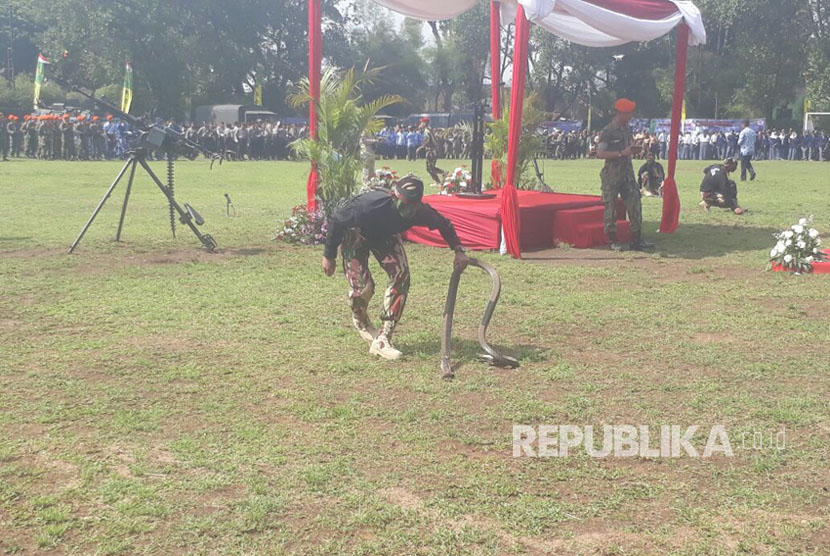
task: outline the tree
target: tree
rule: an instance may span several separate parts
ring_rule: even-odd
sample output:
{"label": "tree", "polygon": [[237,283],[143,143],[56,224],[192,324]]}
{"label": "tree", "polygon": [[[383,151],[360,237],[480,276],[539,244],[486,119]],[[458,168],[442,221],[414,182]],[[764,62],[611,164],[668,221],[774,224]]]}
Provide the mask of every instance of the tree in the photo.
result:
{"label": "tree", "polygon": [[385,70],[368,83],[364,83],[362,91],[365,98],[378,98],[388,95],[396,95],[407,98],[407,103],[399,103],[389,107],[388,114],[401,117],[414,110],[419,110],[424,103],[427,86],[424,61],[419,52],[424,44],[418,28],[421,23],[414,20],[406,20],[400,33],[396,31],[390,21],[381,19],[354,31],[352,41],[352,60],[361,64],[369,64],[375,67],[381,67]]}
{"label": "tree", "polygon": [[807,46],[808,52],[808,59],[804,74],[806,81],[806,94],[816,111],[830,111],[830,0],[808,0],[807,12],[808,16],[810,35]]}

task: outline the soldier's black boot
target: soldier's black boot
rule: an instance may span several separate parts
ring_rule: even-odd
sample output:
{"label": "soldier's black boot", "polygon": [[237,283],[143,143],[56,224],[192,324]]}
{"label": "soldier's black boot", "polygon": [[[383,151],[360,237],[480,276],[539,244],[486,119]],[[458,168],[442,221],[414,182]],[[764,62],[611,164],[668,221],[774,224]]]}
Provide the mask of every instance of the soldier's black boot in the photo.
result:
{"label": "soldier's black boot", "polygon": [[642,239],[639,234],[632,234],[629,249],[633,251],[640,251],[652,250],[656,247],[654,244],[647,242]]}
{"label": "soldier's black boot", "polygon": [[618,242],[615,234],[609,234],[609,246],[611,250],[619,252],[623,250],[623,245]]}

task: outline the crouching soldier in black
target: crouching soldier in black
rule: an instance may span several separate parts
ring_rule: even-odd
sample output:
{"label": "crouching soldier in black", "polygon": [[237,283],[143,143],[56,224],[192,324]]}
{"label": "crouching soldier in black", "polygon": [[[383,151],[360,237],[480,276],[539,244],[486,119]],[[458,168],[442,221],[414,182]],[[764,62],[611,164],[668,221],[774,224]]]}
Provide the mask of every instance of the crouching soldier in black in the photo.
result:
{"label": "crouching soldier in black", "polygon": [[662,196],[662,188],[665,177],[663,166],[657,162],[653,153],[649,153],[647,157],[647,162],[640,167],[638,174],[638,180],[640,188],[645,196]]}
{"label": "crouching soldier in black", "polygon": [[700,204],[707,211],[712,207],[728,208],[736,214],[741,214],[745,211],[738,205],[737,196],[737,187],[735,182],[729,179],[728,175],[737,169],[737,163],[733,158],[728,158],[721,164],[710,165],[704,169],[704,178],[700,187],[700,192],[702,200]]}
{"label": "crouching soldier in black", "polygon": [[[412,227],[421,226],[437,230],[455,253],[454,265],[462,267],[467,265],[468,259],[451,222],[422,200],[424,187],[422,182],[414,176],[405,176],[390,190],[377,189],[357,196],[330,218],[322,264],[323,269],[328,277],[335,273],[338,246],[341,250],[343,269],[350,287],[349,296],[354,324],[362,338],[371,343],[370,353],[392,360],[400,358],[402,353],[391,345],[391,337],[396,324],[402,315],[410,285],[409,265],[400,234]],[[374,291],[374,282],[368,264],[370,251],[389,277],[381,315],[382,326],[379,331],[370,323],[367,308]]]}

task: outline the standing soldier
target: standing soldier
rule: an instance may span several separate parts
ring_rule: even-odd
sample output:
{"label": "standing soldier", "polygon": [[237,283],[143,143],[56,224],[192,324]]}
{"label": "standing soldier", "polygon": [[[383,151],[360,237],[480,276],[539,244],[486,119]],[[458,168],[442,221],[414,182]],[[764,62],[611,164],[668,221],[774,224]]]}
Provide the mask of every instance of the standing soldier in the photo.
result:
{"label": "standing soldier", "polygon": [[611,248],[616,251],[622,250],[622,246],[617,242],[615,209],[617,197],[621,197],[629,216],[631,239],[629,249],[640,251],[653,248],[653,245],[642,240],[641,234],[642,226],[642,211],[641,196],[632,163],[632,158],[638,149],[632,146],[632,131],[628,124],[636,107],[635,103],[627,99],[619,99],[615,104],[616,116],[601,132],[596,156],[606,162],[601,172],[602,198],[605,208],[604,222],[605,232],[609,239]]}
{"label": "standing soldier", "polygon": [[15,115],[9,115],[9,122],[7,125],[7,131],[9,136],[10,150],[10,156],[17,158],[21,157],[22,145],[22,139],[23,135],[20,129],[20,125],[18,121],[18,117]]}
{"label": "standing soldier", "polygon": [[0,112],[0,155],[3,161],[7,161],[10,147],[9,142],[9,135],[7,131],[7,127],[9,124],[9,120]]}
{"label": "standing soldier", "polygon": [[65,114],[60,125],[60,131],[63,137],[63,158],[67,160],[72,160],[75,156],[74,131],[74,126],[68,114]]}
{"label": "standing soldier", "polygon": [[14,129],[11,134],[12,148],[12,156],[19,159],[23,154],[23,130],[20,128],[24,125],[20,123],[20,118],[17,116],[12,116],[14,119]]}
{"label": "standing soldier", "polygon": [[79,115],[77,118],[78,123],[77,124],[76,134],[80,141],[80,148],[79,159],[84,160],[90,160],[91,156],[91,137],[89,125],[84,115]]}
{"label": "standing soldier", "polygon": [[91,158],[97,160],[103,158],[103,134],[102,127],[99,121],[99,116],[93,116],[89,127],[91,154]]}
{"label": "standing soldier", "polygon": [[421,128],[423,136],[423,141],[422,145],[424,149],[426,162],[426,170],[436,184],[441,184],[443,180],[443,176],[445,172],[436,166],[437,158],[437,150],[436,139],[433,131],[429,125],[429,119],[423,118],[421,121]]}
{"label": "standing soldier", "polygon": [[26,131],[25,129],[26,137],[26,157],[33,158],[37,156],[38,141],[37,126],[37,120],[32,115],[26,115]]}
{"label": "standing soldier", "polygon": [[50,118],[50,131],[52,135],[52,148],[51,159],[60,159],[62,152],[62,135],[60,127],[60,122],[61,118],[56,115]]}
{"label": "standing soldier", "polygon": [[36,128],[38,138],[37,157],[39,159],[44,160],[48,158],[51,137],[51,133],[48,126],[47,115],[40,115],[38,118],[38,122]]}

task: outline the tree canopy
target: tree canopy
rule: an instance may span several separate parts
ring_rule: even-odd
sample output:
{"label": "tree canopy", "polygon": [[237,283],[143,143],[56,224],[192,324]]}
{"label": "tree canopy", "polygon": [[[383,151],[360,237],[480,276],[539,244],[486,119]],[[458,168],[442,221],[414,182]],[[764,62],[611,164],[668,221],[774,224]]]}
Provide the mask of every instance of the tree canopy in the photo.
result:
{"label": "tree canopy", "polygon": [[[199,104],[236,102],[250,103],[253,80],[262,84],[264,105],[280,114],[298,113],[286,100],[289,92],[307,72],[307,0],[180,0],[172,3],[155,0],[7,0],[7,13],[0,13],[0,52],[13,46],[16,90],[4,79],[0,85],[0,107],[26,108],[27,94],[38,50],[51,61],[46,77],[74,86],[114,93],[120,89],[126,59],[134,65],[135,111],[156,109],[159,114],[183,117]],[[830,110],[830,0],[698,0],[710,38],[707,45],[690,49],[687,80],[687,113],[689,117],[758,117],[786,121],[799,118],[806,98],[815,110]],[[392,115],[424,111],[448,111],[464,107],[486,95],[485,80],[489,80],[489,13],[486,0],[454,21],[423,23],[396,17],[366,0],[323,0],[324,67],[347,69],[354,66],[386,67],[382,77],[363,90],[366,99],[398,94],[407,100],[388,109]],[[643,117],[666,117],[669,109],[673,75],[673,35],[655,41],[612,48],[585,48],[534,28],[531,41],[528,90],[537,92],[546,112],[564,117],[584,118],[590,100],[599,121],[610,113],[612,99],[621,94],[638,100]],[[512,56],[512,25],[504,21],[502,58],[507,67]],[[54,87],[44,91],[50,99],[60,94]]]}

